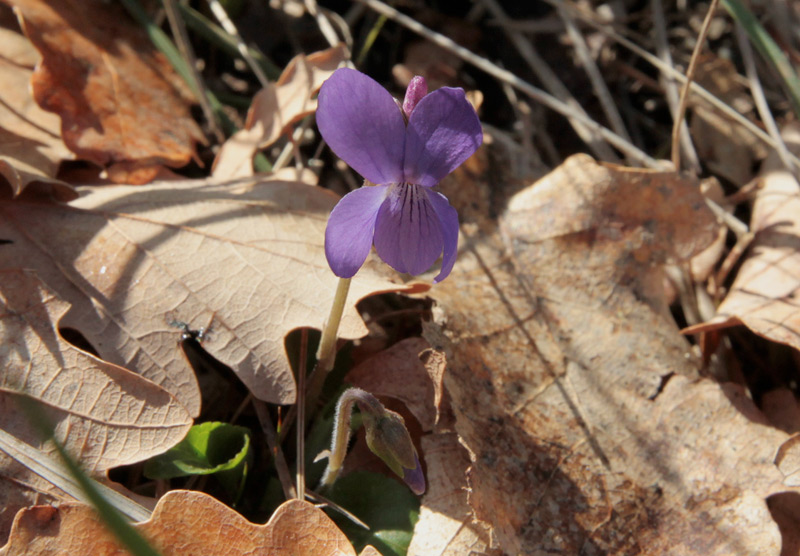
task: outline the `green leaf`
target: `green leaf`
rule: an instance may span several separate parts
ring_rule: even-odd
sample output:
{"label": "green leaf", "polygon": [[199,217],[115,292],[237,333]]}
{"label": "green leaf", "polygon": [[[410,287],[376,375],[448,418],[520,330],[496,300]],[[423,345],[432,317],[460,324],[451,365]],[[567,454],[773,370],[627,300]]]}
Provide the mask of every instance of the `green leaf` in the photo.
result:
{"label": "green leaf", "polygon": [[235,483],[239,483],[247,467],[246,461],[250,452],[250,442],[249,429],[220,422],[207,422],[192,427],[186,437],[178,444],[168,451],[147,461],[144,468],[144,474],[151,479],[167,479],[191,475],[204,475],[230,471],[235,473]]}
{"label": "green leaf", "polygon": [[414,527],[418,519],[420,503],[417,497],[412,494],[406,486],[384,475],[367,472],[353,472],[339,479],[325,495],[332,500],[354,514],[371,528],[368,532],[337,512],[327,509],[328,514],[349,538],[359,553],[369,543],[385,556],[404,556],[410,543]]}

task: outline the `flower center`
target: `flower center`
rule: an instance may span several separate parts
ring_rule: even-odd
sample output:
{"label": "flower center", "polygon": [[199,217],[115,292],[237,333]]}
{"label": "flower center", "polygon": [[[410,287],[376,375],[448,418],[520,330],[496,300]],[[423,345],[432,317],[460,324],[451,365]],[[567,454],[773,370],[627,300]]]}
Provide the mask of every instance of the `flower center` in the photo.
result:
{"label": "flower center", "polygon": [[421,220],[429,216],[428,211],[429,205],[426,192],[423,190],[421,185],[405,182],[401,182],[394,185],[390,194],[392,198],[392,212],[399,213],[402,215],[402,220],[408,223],[415,223],[419,224]]}

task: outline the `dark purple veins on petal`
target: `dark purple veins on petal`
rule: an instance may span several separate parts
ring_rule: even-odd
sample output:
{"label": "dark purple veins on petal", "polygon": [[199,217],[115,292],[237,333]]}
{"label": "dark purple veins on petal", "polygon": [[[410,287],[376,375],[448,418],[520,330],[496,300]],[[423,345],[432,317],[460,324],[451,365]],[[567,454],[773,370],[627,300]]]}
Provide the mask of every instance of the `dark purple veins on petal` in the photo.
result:
{"label": "dark purple veins on petal", "polygon": [[374,243],[379,256],[388,264],[400,272],[405,272],[415,275],[422,273],[430,267],[442,253],[443,245],[441,222],[429,199],[429,192],[421,186],[413,184],[399,184],[392,187],[385,201],[381,206],[376,219]]}

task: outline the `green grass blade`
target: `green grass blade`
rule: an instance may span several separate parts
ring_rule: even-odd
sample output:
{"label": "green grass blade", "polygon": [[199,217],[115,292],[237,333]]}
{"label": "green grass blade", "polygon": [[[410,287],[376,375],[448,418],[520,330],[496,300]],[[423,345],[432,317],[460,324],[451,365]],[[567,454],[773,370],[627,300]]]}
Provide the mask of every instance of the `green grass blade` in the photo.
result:
{"label": "green grass blade", "polygon": [[737,23],[739,23],[745,31],[753,45],[759,52],[775,69],[782,79],[793,104],[796,115],[800,118],[800,79],[793,67],[784,53],[755,17],[740,0],[721,0],[722,4]]}
{"label": "green grass blade", "polygon": [[[137,0],[120,0],[123,5],[131,15],[145,30],[148,36],[159,51],[161,51],[176,71],[188,85],[196,95],[202,94],[195,88],[189,67],[169,37],[157,26],[150,21],[148,16]],[[212,109],[221,122],[225,132],[229,135],[237,130],[235,125],[225,112],[221,103],[211,91],[207,91],[207,97]]]}
{"label": "green grass blade", "polygon": [[[233,57],[240,57],[236,40],[227,33],[219,26],[186,4],[179,3],[179,9],[187,25],[195,32]],[[251,56],[261,68],[270,80],[275,80],[280,77],[281,69],[259,50],[248,46],[248,50]]]}
{"label": "green grass blade", "polygon": [[39,432],[42,437],[52,442],[62,459],[69,472],[78,484],[97,512],[102,522],[121,544],[135,556],[161,556],[159,551],[153,548],[112,504],[100,493],[92,479],[83,471],[78,463],[69,455],[61,444],[53,436],[53,427],[40,412],[32,400],[23,394],[17,398],[26,416]]}

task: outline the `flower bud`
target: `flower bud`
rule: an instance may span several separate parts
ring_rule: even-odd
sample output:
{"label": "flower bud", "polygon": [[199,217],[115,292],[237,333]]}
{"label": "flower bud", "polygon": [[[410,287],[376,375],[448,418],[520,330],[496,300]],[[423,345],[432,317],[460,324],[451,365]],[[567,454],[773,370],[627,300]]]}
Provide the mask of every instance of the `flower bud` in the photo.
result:
{"label": "flower bud", "polygon": [[368,413],[363,413],[367,444],[371,451],[383,460],[389,468],[404,480],[415,494],[422,494],[425,490],[425,480],[417,454],[401,415],[386,409],[382,416],[375,416]]}

